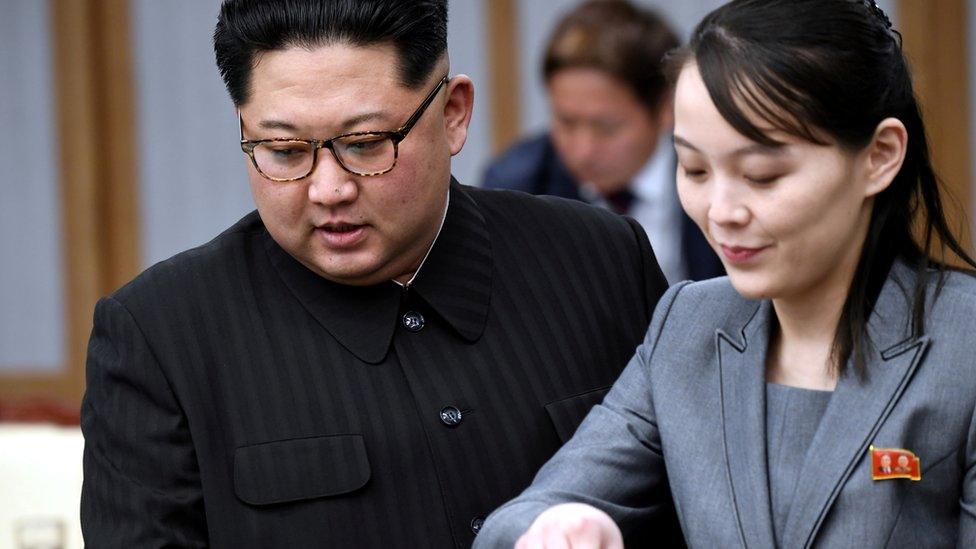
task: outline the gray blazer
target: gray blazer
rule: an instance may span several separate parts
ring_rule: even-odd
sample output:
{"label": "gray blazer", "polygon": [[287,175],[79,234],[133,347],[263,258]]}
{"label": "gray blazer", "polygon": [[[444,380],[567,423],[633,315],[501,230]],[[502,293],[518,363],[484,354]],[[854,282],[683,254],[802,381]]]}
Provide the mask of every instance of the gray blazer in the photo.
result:
{"label": "gray blazer", "polygon": [[[774,547],[766,461],[764,368],[772,304],[747,300],[737,294],[726,277],[705,282],[676,284],[660,301],[643,344],[602,403],[593,409],[570,441],[539,472],[532,485],[517,498],[493,512],[476,540],[475,547],[509,547],[544,509],[560,502],[583,501],[609,512],[626,534],[664,514],[669,489],[689,547]],[[852,373],[840,379],[806,456],[784,532],[784,547],[976,547],[976,305],[976,279],[962,273],[949,274],[937,300],[931,301],[935,284],[930,284],[924,335],[911,337],[911,296],[914,274],[907,266],[895,263],[867,326],[874,347],[868,354],[868,377],[861,381]],[[872,480],[869,446],[912,450],[921,460],[921,480]]]}

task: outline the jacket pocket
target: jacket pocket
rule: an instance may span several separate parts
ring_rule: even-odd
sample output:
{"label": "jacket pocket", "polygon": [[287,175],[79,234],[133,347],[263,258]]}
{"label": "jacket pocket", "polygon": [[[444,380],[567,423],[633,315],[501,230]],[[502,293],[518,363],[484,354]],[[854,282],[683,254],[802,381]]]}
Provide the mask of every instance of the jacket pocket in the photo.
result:
{"label": "jacket pocket", "polygon": [[265,505],[341,495],[355,491],[366,485],[371,475],[371,471],[362,434],[345,434],[276,441],[240,447],[235,450],[234,465],[234,477],[235,491],[239,499],[251,505]]}
{"label": "jacket pocket", "polygon": [[611,387],[607,386],[551,402],[544,406],[548,413],[563,444],[570,439],[579,425],[593,406],[600,403]]}

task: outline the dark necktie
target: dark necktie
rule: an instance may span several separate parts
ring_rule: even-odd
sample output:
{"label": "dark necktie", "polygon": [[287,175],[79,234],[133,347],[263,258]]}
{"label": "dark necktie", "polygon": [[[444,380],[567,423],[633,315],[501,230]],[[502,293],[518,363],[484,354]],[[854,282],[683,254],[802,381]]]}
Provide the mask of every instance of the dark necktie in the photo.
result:
{"label": "dark necktie", "polygon": [[612,210],[619,214],[627,214],[630,210],[636,197],[632,191],[626,187],[610,195],[605,196],[605,199]]}

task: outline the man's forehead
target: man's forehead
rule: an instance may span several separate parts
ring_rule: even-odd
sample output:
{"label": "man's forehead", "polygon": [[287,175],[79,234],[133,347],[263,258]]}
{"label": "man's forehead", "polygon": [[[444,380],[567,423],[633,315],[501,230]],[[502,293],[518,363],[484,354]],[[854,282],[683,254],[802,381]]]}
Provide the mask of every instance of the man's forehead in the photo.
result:
{"label": "man's forehead", "polygon": [[294,88],[303,93],[327,93],[338,90],[375,87],[381,90],[405,88],[400,82],[398,60],[395,49],[387,45],[352,46],[342,43],[308,48],[295,46],[264,52],[255,58],[250,83],[253,91],[278,91],[284,88]]}
{"label": "man's forehead", "polygon": [[259,129],[272,131],[277,130],[299,134],[313,135],[327,129],[335,133],[344,133],[367,125],[376,130],[390,130],[399,125],[390,113],[383,111],[372,111],[357,115],[345,116],[334,121],[323,113],[317,113],[321,116],[306,113],[294,114],[273,114],[266,118],[259,117],[248,125],[250,125]]}
{"label": "man's forehead", "polygon": [[392,48],[378,46],[357,47],[345,45],[334,45],[312,48],[293,47],[264,53],[256,63],[252,74],[249,100],[241,109],[250,120],[250,127],[296,131],[320,129],[326,127],[341,129],[367,123],[394,123],[399,115],[398,105],[410,98],[413,91],[402,85],[398,76],[395,52]]}

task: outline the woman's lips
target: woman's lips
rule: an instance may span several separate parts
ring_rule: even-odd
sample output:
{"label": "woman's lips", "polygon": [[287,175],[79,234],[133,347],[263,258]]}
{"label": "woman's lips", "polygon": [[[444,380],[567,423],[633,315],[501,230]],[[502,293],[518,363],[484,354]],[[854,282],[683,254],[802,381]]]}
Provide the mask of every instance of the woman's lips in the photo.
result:
{"label": "woman's lips", "polygon": [[724,256],[731,264],[743,264],[752,260],[763,251],[768,248],[768,246],[760,247],[753,247],[733,246],[721,245],[721,249]]}
{"label": "woman's lips", "polygon": [[338,249],[346,249],[351,248],[357,245],[365,238],[368,226],[364,225],[338,224],[331,224],[316,228],[316,232],[322,239],[329,248]]}

